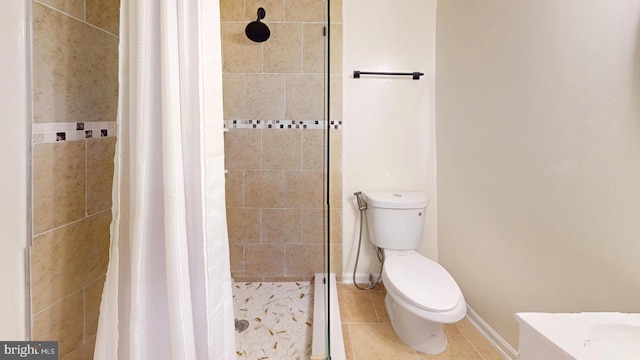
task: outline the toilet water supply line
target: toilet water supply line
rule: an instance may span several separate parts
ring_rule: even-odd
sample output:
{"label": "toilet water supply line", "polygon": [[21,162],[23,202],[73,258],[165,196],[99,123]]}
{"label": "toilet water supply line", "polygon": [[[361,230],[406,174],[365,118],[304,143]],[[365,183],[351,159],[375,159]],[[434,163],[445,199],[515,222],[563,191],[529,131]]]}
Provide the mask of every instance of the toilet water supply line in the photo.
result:
{"label": "toilet water supply line", "polygon": [[356,258],[353,274],[353,282],[356,287],[361,290],[370,290],[376,287],[380,283],[384,262],[384,254],[381,248],[376,246],[377,257],[381,264],[380,272],[376,281],[374,282],[371,275],[370,280],[368,285],[364,287],[359,286],[356,281],[356,275],[362,241],[362,237],[364,212],[367,208],[367,204],[362,197],[362,193],[363,192],[359,191],[354,193],[357,201],[360,213],[360,222],[359,239]]}

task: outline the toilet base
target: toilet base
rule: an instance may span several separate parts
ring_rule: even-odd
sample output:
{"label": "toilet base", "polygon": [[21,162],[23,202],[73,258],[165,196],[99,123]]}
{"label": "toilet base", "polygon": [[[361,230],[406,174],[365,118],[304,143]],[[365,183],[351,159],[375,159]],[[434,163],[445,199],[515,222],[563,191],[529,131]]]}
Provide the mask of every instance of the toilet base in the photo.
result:
{"label": "toilet base", "polygon": [[424,319],[415,315],[403,307],[398,303],[387,293],[385,300],[385,306],[394,330],[400,339],[412,348],[417,351],[428,354],[436,355],[444,352],[447,346],[447,339],[444,331],[443,324]]}

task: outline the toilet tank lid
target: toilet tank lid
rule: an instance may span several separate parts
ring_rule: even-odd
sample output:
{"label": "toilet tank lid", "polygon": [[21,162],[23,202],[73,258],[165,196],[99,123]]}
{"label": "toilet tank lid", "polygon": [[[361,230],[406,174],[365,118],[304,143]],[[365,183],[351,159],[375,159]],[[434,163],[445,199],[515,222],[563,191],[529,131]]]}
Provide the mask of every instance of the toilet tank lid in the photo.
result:
{"label": "toilet tank lid", "polygon": [[365,191],[364,194],[367,205],[379,208],[402,209],[411,209],[426,208],[429,201],[426,193],[420,192],[371,192]]}

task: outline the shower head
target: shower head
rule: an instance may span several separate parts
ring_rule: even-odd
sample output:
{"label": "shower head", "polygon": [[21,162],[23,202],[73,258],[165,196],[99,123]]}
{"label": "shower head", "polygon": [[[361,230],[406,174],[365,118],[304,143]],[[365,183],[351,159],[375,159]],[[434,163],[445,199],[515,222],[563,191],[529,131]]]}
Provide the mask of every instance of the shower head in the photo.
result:
{"label": "shower head", "polygon": [[251,40],[255,42],[263,42],[267,40],[270,36],[270,31],[267,25],[259,21],[264,18],[266,14],[265,10],[261,6],[257,11],[257,20],[249,23],[245,29],[245,33],[247,37]]}

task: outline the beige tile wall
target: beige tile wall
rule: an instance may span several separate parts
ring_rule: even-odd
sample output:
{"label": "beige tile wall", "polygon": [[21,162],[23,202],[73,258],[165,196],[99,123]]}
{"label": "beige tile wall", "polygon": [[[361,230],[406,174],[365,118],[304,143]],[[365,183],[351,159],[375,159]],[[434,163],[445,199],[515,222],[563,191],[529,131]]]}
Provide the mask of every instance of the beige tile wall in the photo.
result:
{"label": "beige tile wall", "polygon": [[[331,129],[331,188],[329,192],[331,227],[328,235],[324,228],[326,213],[325,189],[327,177],[325,173],[326,131],[319,129],[261,129],[231,128],[225,135],[226,166],[228,170],[226,189],[232,274],[237,281],[266,281],[310,279],[314,273],[324,271],[324,239],[330,234],[331,270],[340,276],[342,272],[341,227],[341,164],[342,142],[341,129]],[[224,114],[225,120],[255,120],[326,121],[325,86],[325,58],[326,38],[323,34],[325,0],[220,0],[222,22]],[[341,83],[342,60],[342,27],[341,1],[331,1],[331,103],[330,121],[342,121]],[[263,21],[271,29],[271,37],[264,43],[251,42],[244,34],[245,25],[257,19],[256,12],[260,6],[267,12]]]}
{"label": "beige tile wall", "polygon": [[[92,359],[100,301],[108,259],[109,229],[111,218],[111,186],[113,178],[113,162],[116,137],[106,137],[51,143],[36,143],[33,148],[33,245],[31,251],[31,269],[33,340],[59,340],[60,359]],[[119,0],[44,0],[33,2],[33,123],[116,121],[117,93],[118,20]]]}
{"label": "beige tile wall", "polygon": [[[226,179],[227,214],[228,218],[232,273],[237,281],[309,280],[314,273],[324,271],[323,257],[324,249],[323,244],[327,235],[325,228],[325,202],[326,175],[323,170],[324,164],[325,130],[259,129],[230,129],[225,136],[226,165],[229,170]],[[341,179],[340,162],[332,165],[330,177],[332,186],[328,193],[330,201],[338,206],[330,208],[330,243],[332,272],[341,274],[342,253],[341,249],[342,211],[340,207]],[[332,148],[335,154],[341,153],[340,130],[331,130]]]}
{"label": "beige tile wall", "polygon": [[[85,21],[78,21],[84,16],[74,17],[35,1],[33,11],[33,112],[34,122],[71,122],[114,121],[117,105],[117,52],[118,40],[115,35],[100,29]],[[50,1],[48,2],[66,4],[75,13],[76,4],[84,1]],[[115,6],[120,0],[110,0]],[[90,15],[92,7],[88,7],[86,11]]]}

